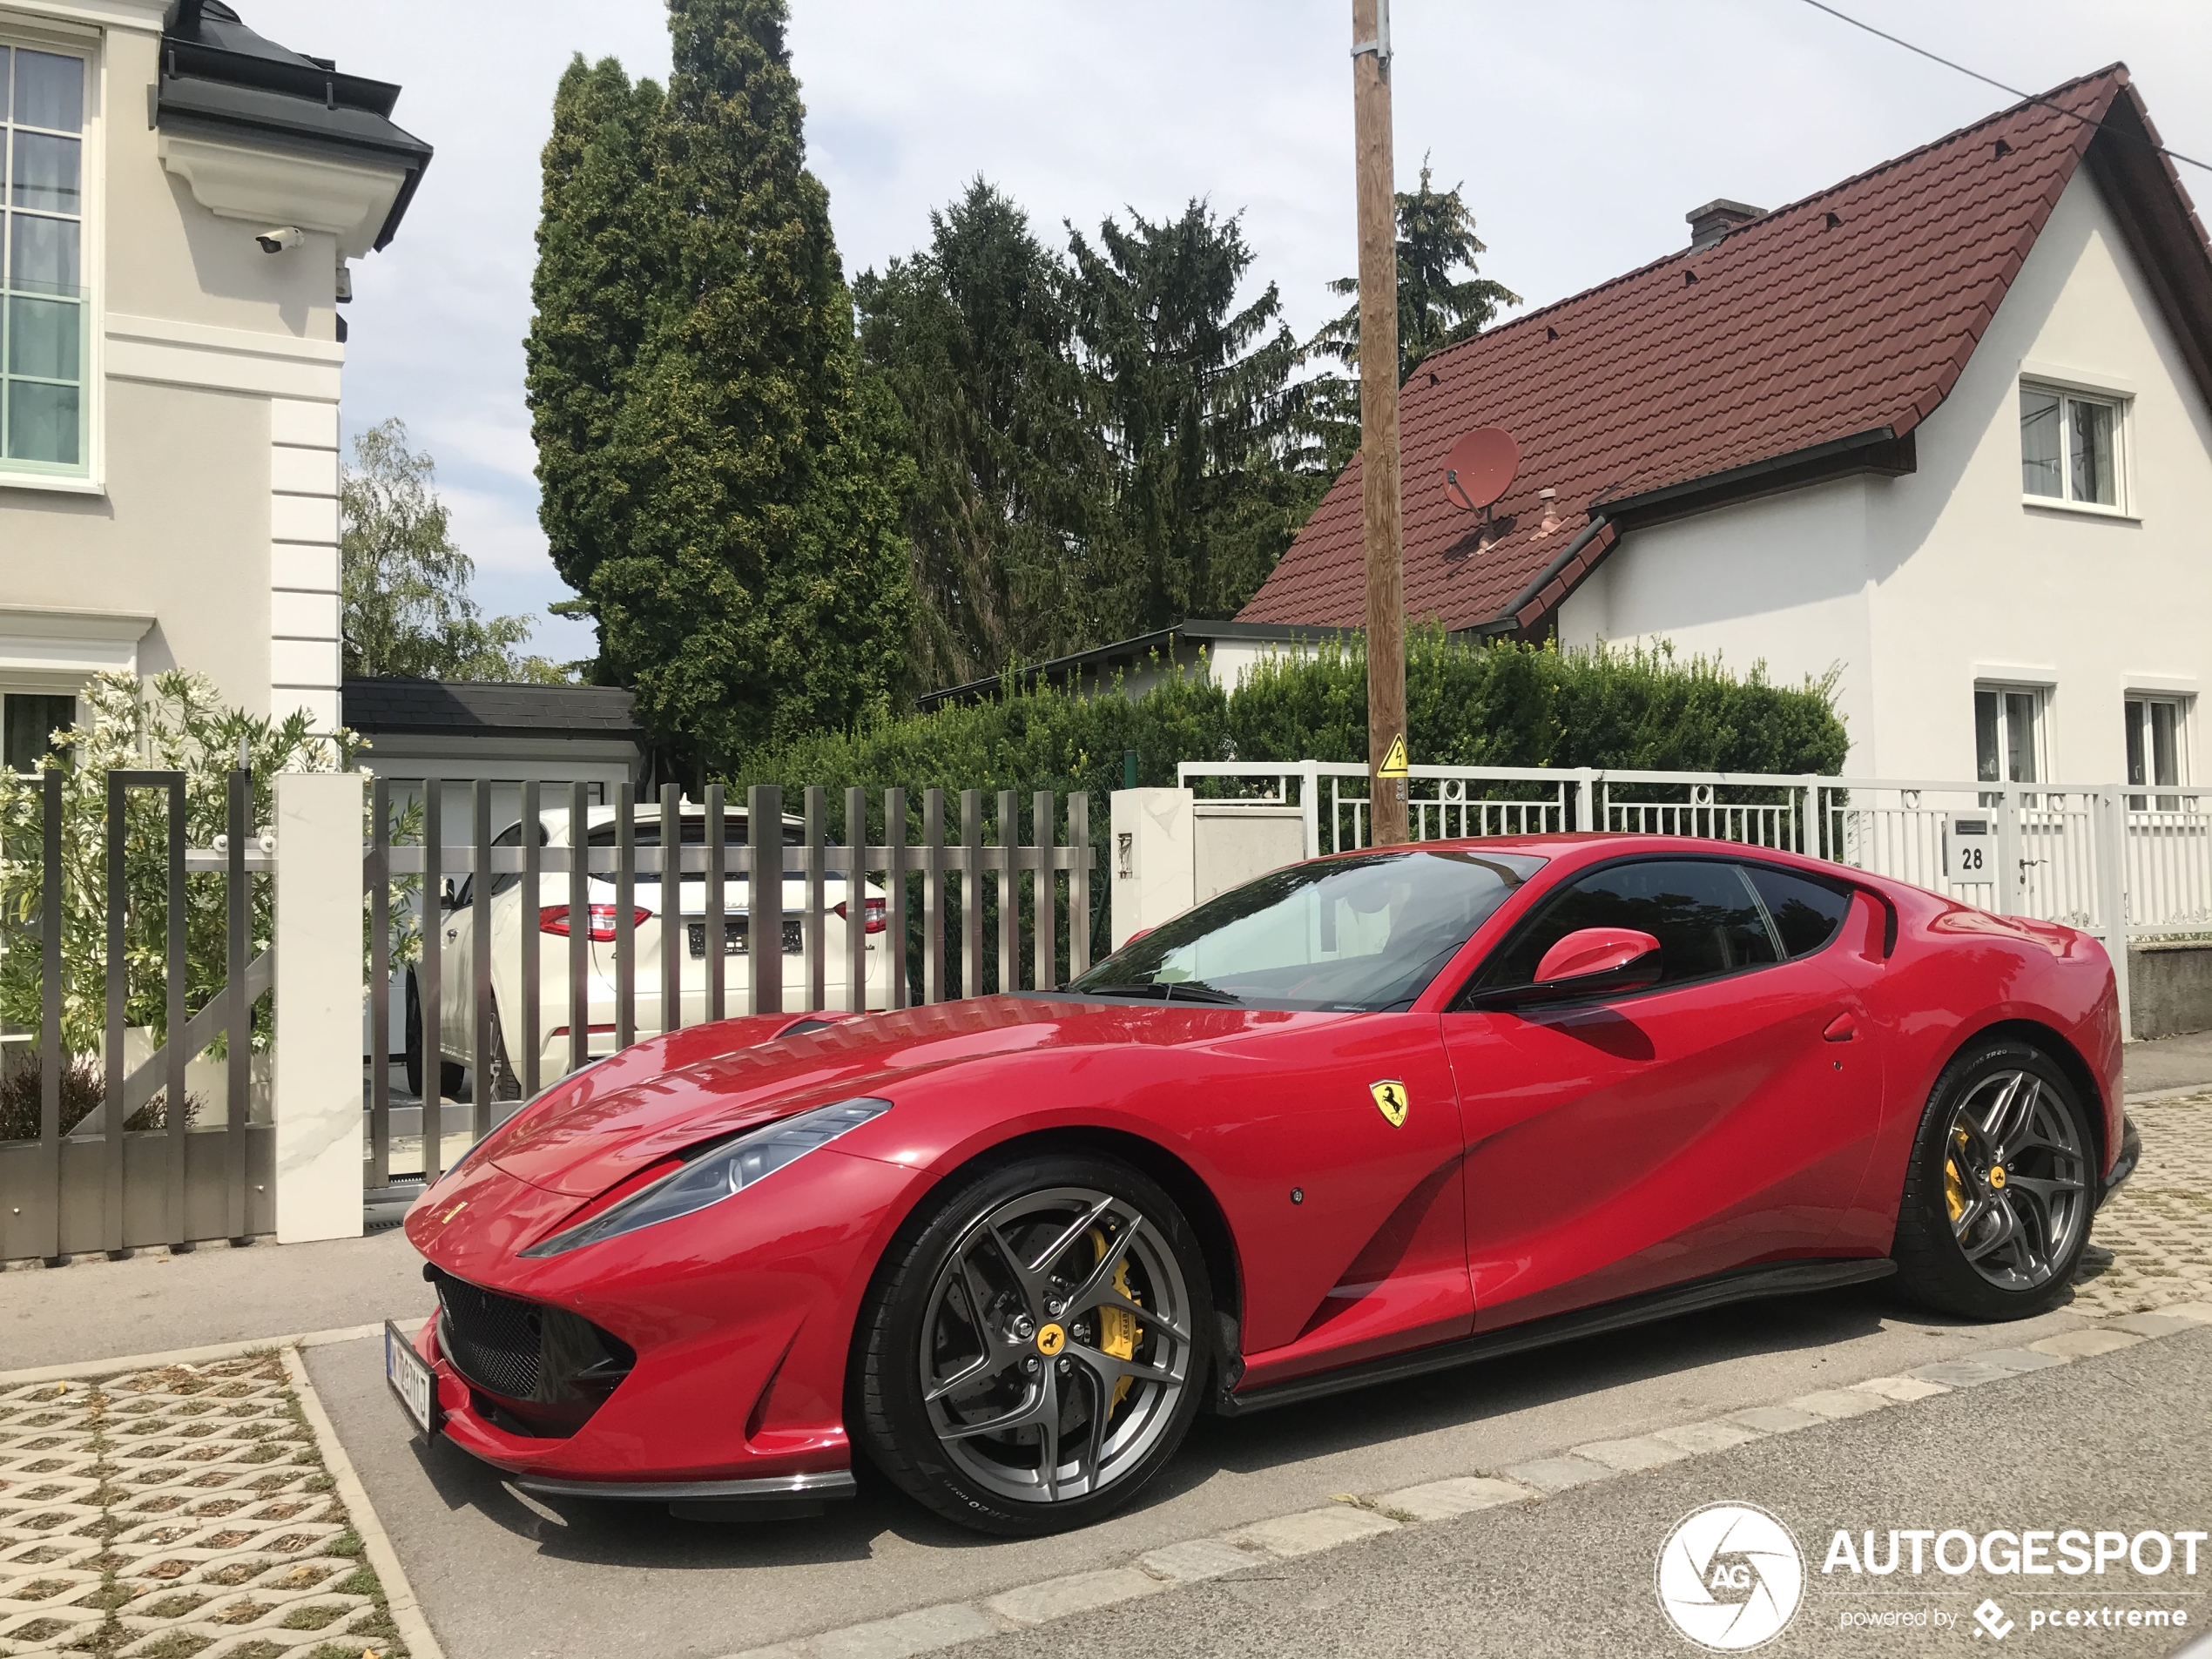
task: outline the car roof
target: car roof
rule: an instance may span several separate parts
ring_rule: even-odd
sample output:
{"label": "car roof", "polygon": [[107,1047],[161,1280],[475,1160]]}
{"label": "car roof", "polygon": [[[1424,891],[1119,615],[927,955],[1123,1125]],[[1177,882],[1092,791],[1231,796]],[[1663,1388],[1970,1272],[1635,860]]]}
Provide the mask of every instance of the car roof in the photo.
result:
{"label": "car roof", "polygon": [[[1869,887],[1889,886],[1888,880],[1860,869],[1780,848],[1703,837],[1640,833],[1578,832],[1541,834],[1458,838],[1408,844],[1405,851],[1508,851],[1534,854],[1573,868],[1622,857],[1716,857],[1757,860]],[[1361,848],[1324,857],[1345,857],[1386,849]]]}

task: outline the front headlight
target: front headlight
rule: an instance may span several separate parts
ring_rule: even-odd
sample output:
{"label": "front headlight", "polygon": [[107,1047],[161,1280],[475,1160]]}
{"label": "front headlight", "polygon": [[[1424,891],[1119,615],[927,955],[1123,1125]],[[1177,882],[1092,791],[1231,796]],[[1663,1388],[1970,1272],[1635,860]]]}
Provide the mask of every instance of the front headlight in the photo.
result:
{"label": "front headlight", "polygon": [[548,1257],[692,1213],[729,1197],[890,1109],[890,1100],[860,1096],[807,1110],[710,1148],[664,1177],[589,1220],[519,1252],[528,1258]]}

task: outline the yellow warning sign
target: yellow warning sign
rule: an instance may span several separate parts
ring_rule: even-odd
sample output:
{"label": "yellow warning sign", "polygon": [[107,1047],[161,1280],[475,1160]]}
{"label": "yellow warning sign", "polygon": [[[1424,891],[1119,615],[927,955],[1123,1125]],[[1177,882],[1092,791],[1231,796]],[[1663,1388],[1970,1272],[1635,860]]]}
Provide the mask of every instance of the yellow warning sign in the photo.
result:
{"label": "yellow warning sign", "polygon": [[1409,771],[1407,753],[1405,738],[1402,733],[1393,738],[1378,771],[1378,775],[1384,777],[1406,777]]}
{"label": "yellow warning sign", "polygon": [[1371,1092],[1378,1108],[1387,1122],[1393,1127],[1402,1127],[1408,1114],[1410,1103],[1405,1086],[1400,1081],[1390,1080],[1371,1083]]}

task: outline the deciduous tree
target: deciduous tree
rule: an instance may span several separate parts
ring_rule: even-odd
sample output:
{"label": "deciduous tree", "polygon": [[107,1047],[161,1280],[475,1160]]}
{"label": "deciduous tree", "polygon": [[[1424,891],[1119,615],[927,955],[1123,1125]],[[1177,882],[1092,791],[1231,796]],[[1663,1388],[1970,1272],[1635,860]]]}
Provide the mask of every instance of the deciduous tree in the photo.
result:
{"label": "deciduous tree", "polygon": [[550,660],[514,649],[529,637],[532,624],[523,616],[482,617],[470,591],[475,563],[452,540],[448,511],[435,490],[435,464],[429,454],[410,450],[404,422],[393,417],[355,436],[353,464],[343,469],[341,481],[343,671],[347,678],[395,676],[449,679],[563,683],[567,675]]}

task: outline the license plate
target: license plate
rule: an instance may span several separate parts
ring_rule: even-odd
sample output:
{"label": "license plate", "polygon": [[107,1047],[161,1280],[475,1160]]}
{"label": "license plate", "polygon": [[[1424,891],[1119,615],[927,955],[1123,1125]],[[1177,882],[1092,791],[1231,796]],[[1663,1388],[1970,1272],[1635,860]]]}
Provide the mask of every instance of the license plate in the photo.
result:
{"label": "license plate", "polygon": [[[725,956],[742,956],[749,954],[749,925],[746,918],[732,917],[725,919]],[[688,952],[692,960],[703,960],[707,953],[706,923],[700,920],[686,924]],[[804,950],[801,923],[797,918],[786,918],[782,924],[782,946],[786,954],[799,954]]]}
{"label": "license plate", "polygon": [[435,1438],[438,1431],[435,1379],[434,1372],[415,1351],[408,1336],[395,1323],[388,1320],[384,1329],[385,1365],[388,1380],[412,1419],[425,1435]]}

